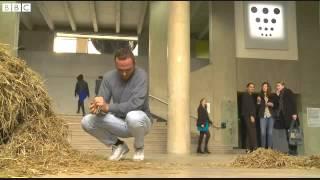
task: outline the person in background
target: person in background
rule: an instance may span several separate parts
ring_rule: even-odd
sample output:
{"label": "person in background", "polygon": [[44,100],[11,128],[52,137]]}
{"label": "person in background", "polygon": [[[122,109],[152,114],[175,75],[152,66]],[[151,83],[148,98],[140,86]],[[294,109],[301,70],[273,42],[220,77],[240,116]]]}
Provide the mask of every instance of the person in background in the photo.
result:
{"label": "person in background", "polygon": [[[210,138],[209,125],[212,125],[212,121],[209,118],[208,112],[207,110],[206,99],[204,98],[203,97],[200,101],[200,103],[197,110],[198,114],[197,125],[197,127],[200,132],[200,134],[198,144],[197,153],[202,153],[200,154],[206,153],[210,153],[208,149],[208,143]],[[201,149],[201,145],[205,134],[206,137],[205,142],[205,147],[203,152]]]}
{"label": "person in background", "polygon": [[97,96],[99,92],[99,90],[103,77],[104,76],[99,76],[95,83],[95,95]]}
{"label": "person in background", "polygon": [[247,143],[248,141],[247,148],[247,152],[251,152],[255,150],[257,147],[257,141],[256,124],[255,120],[256,114],[256,104],[255,99],[253,95],[253,93],[255,89],[255,85],[251,82],[247,84],[247,92],[246,92],[242,95],[241,104],[241,115],[245,123],[247,135]]}
{"label": "person in background", "polygon": [[84,101],[87,97],[90,97],[89,88],[88,89],[88,84],[84,79],[82,74],[81,74],[77,76],[77,82],[75,88],[75,98],[78,94],[79,97],[78,102],[78,108],[77,112],[79,115],[80,111],[80,107],[81,107],[83,115],[84,116],[85,116]]}
{"label": "person in background", "polygon": [[[279,97],[279,115],[280,119],[284,122],[284,126],[287,132],[287,139],[289,142],[289,136],[288,131],[293,120],[294,121],[298,121],[298,126],[299,124],[299,120],[297,114],[297,105],[295,101],[293,91],[285,87],[285,83],[283,82],[278,82],[276,86],[277,90],[280,92]],[[297,155],[297,146],[295,145],[289,145],[289,154],[292,155]]]}
{"label": "person in background", "polygon": [[280,93],[280,89],[276,87],[276,93],[274,97],[274,102],[275,114],[274,119],[275,117],[273,133],[272,138],[273,146],[273,150],[275,150],[279,151],[283,153],[288,153],[289,149],[289,147],[287,139],[287,133],[285,127],[284,119],[282,118],[280,118],[279,111],[279,105]]}
{"label": "person in background", "polygon": [[274,125],[274,121],[275,111],[274,112],[275,104],[275,100],[274,96],[271,92],[271,87],[269,83],[267,82],[263,82],[261,86],[261,91],[257,98],[258,111],[258,115],[260,119],[261,142],[261,144],[262,148],[266,148],[266,147],[270,149],[272,148],[272,134]]}

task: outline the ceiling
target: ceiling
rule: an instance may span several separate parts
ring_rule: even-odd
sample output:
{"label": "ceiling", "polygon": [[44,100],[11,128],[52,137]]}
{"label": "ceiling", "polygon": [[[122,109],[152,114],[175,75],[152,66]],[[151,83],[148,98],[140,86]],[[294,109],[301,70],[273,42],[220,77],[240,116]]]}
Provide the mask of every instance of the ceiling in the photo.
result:
{"label": "ceiling", "polygon": [[[100,33],[111,33],[131,35],[139,35],[142,31],[144,25],[148,19],[148,1],[27,1],[31,3],[32,8],[31,13],[21,13],[21,29],[34,30],[61,31],[66,31]],[[190,15],[191,23],[191,36],[200,39],[208,39],[208,1],[191,1]]]}

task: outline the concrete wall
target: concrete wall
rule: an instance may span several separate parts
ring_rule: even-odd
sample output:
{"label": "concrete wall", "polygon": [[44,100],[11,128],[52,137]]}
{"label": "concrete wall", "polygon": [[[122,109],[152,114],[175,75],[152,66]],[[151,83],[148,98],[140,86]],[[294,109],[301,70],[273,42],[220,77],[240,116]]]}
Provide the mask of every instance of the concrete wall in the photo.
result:
{"label": "concrete wall", "polygon": [[[5,3],[5,1],[0,1],[1,8],[0,15],[0,42],[1,44],[5,44],[7,45],[6,47],[15,57],[17,54],[18,44],[18,40],[19,26],[20,18],[19,13],[11,12],[2,12],[2,3]],[[16,1],[12,1],[13,4]]]}
{"label": "concrete wall", "polygon": [[[168,92],[167,59],[167,48],[168,10],[168,2],[162,1],[154,1],[150,3],[149,32],[149,64],[150,74],[149,72],[150,83],[149,87],[150,87],[149,93],[153,96],[162,99],[167,103],[168,97],[167,91]],[[162,103],[154,98],[150,98],[150,110],[156,112],[158,116],[167,119],[167,104]]]}
{"label": "concrete wall", "polygon": [[319,5],[319,1],[308,2],[304,2],[300,1],[302,2],[297,2],[297,15],[299,51],[299,64],[301,83],[301,103],[302,111],[299,116],[302,117],[302,122],[305,136],[304,141],[305,139],[304,145],[302,149],[307,154],[320,154],[320,143],[319,139],[320,133],[320,127],[308,127],[307,118],[307,107],[311,107],[320,108],[320,85],[319,81],[320,75],[320,63],[319,59],[320,55],[320,42]]}
{"label": "concrete wall", "polygon": [[46,51],[51,52],[53,51],[53,47],[54,33],[50,31],[32,31],[24,30],[19,32],[19,46],[27,51]]}
{"label": "concrete wall", "polygon": [[275,83],[278,81],[283,80],[287,85],[289,87],[296,93],[300,93],[301,92],[299,76],[299,61],[291,61],[277,60],[269,59],[271,60],[259,59],[253,59],[237,58],[237,90],[242,92],[245,91],[246,84],[250,81],[254,82],[256,85],[256,90],[260,92],[260,86],[262,82],[267,81],[272,84],[272,89],[275,90]]}

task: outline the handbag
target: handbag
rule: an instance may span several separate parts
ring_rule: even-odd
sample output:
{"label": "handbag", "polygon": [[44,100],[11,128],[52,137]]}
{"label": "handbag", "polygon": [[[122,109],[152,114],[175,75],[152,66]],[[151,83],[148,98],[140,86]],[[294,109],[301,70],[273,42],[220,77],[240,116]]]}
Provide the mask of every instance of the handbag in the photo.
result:
{"label": "handbag", "polygon": [[207,121],[204,126],[205,127],[201,127],[201,124],[197,125],[197,127],[198,131],[203,132],[207,132],[209,128],[209,124]]}
{"label": "handbag", "polygon": [[290,125],[290,129],[288,130],[289,136],[289,145],[301,145],[303,142],[303,131],[302,129],[298,124],[296,120],[293,120]]}

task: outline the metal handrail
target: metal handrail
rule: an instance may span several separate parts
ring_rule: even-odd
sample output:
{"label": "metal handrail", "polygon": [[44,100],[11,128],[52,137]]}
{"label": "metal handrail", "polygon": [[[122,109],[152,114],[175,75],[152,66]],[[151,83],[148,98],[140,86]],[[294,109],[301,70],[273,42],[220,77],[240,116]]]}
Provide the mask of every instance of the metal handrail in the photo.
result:
{"label": "metal handrail", "polygon": [[165,100],[162,100],[162,99],[152,95],[150,95],[148,96],[156,100],[157,100],[162,103],[168,105],[168,102],[165,102]]}
{"label": "metal handrail", "polygon": [[[157,100],[162,103],[168,105],[168,104],[169,103],[164,100],[155,96],[151,95],[148,96],[156,100]],[[197,117],[192,115],[190,115],[191,118],[196,119],[197,119]]]}
{"label": "metal handrail", "polygon": [[[148,96],[156,100],[157,100],[162,103],[168,105],[168,102],[166,102],[160,98],[157,97],[152,95],[150,95]],[[196,120],[199,119],[195,116],[191,115],[188,116]],[[221,129],[221,127],[218,127],[213,125],[214,128]]]}

